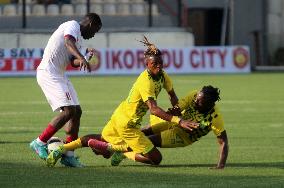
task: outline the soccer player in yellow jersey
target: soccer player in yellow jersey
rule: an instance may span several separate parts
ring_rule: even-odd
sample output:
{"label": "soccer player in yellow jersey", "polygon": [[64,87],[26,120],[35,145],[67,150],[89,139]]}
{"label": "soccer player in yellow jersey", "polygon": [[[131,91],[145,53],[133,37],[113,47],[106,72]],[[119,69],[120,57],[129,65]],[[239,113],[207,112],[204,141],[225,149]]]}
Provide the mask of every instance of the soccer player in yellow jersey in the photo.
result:
{"label": "soccer player in yellow jersey", "polygon": [[170,97],[171,104],[174,106],[178,103],[178,99],[174,91],[172,83],[168,75],[163,70],[163,63],[161,51],[153,44],[149,42],[145,36],[142,44],[147,45],[147,49],[144,53],[145,60],[147,69],[143,72],[140,75],[134,84],[126,100],[121,103],[114,112],[110,120],[104,128],[102,132],[102,136],[96,135],[87,135],[61,147],[50,154],[47,159],[47,166],[54,166],[57,160],[61,157],[62,153],[68,150],[72,150],[83,147],[91,147],[96,152],[102,153],[106,159],[110,157],[109,153],[115,152],[114,159],[111,164],[116,166],[118,157],[126,157],[130,159],[144,163],[158,165],[162,159],[162,156],[158,149],[155,147],[151,141],[140,129],[142,119],[148,110],[154,115],[169,122],[173,122],[185,129],[192,130],[198,127],[198,124],[189,120],[184,120],[179,117],[167,113],[157,105],[157,97],[163,87],[167,91]]}
{"label": "soccer player in yellow jersey", "polygon": [[215,88],[209,85],[210,86],[204,86],[201,90],[197,91],[197,90],[190,92],[185,98],[181,99],[176,107],[169,109],[169,113],[181,116],[184,119],[190,119],[195,122],[199,123],[199,128],[189,131],[178,126],[174,123],[166,122],[159,118],[155,116],[151,116],[150,121],[150,125],[142,129],[142,132],[149,137],[152,142],[156,147],[169,148],[184,147],[189,145],[200,139],[201,137],[206,135],[212,130],[217,137],[218,142],[220,147],[220,154],[218,164],[212,168],[221,169],[225,168],[226,161],[228,154],[228,140],[226,132],[224,128],[224,123],[223,118],[215,102],[220,100],[219,94],[220,92],[218,88]]}

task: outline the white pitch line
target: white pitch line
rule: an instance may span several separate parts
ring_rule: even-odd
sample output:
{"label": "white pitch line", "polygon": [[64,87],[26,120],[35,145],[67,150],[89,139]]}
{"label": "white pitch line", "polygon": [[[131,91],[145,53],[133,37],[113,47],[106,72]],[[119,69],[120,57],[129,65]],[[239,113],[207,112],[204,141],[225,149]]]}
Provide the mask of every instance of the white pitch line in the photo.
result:
{"label": "white pitch line", "polygon": [[[0,101],[0,104],[7,105],[23,105],[21,104],[25,105],[29,104],[36,105],[48,104],[47,101]],[[80,101],[81,104],[116,104],[122,102],[118,100],[109,101],[111,100],[103,101],[99,101],[93,100],[95,101]]]}
{"label": "white pitch line", "polygon": [[[243,100],[222,100],[221,102],[225,104],[271,104],[271,100],[264,100],[258,101],[260,100],[255,101]],[[284,100],[276,100],[272,102],[275,104],[284,104]]]}
{"label": "white pitch line", "polygon": [[[14,105],[18,106],[21,105],[50,105],[47,102],[43,101],[0,101],[0,105],[7,105],[5,106]],[[118,105],[123,101],[121,100],[114,100],[112,101],[80,101],[80,104],[83,105]],[[170,102],[165,100],[161,100],[157,102],[160,104],[169,104]]]}
{"label": "white pitch line", "polygon": [[[26,112],[0,112],[0,116],[4,116],[9,115],[11,116],[16,115],[14,116],[19,115],[29,115],[27,114],[31,115],[29,114],[33,115],[37,115],[46,114],[50,112],[30,112],[24,111]],[[87,113],[102,114],[111,113],[115,110],[105,110],[99,111],[95,110],[97,111],[84,111],[82,112]],[[53,114],[51,111],[50,114]]]}
{"label": "white pitch line", "polygon": [[[47,101],[0,101],[0,105],[44,105],[48,105]],[[254,101],[246,100],[222,100],[221,103],[228,104],[271,104],[271,101],[269,100],[258,100]],[[119,103],[123,101],[121,100],[104,100],[106,101],[100,100],[92,100],[94,101],[87,100],[83,100],[79,102],[82,104],[121,104]],[[275,103],[280,104],[284,104],[284,100],[277,100],[273,101],[274,105]],[[159,100],[158,98],[158,102],[163,104],[169,102],[166,100]]]}
{"label": "white pitch line", "polygon": [[283,127],[284,125],[283,123],[274,123],[272,124],[268,124],[269,127],[276,128]]}
{"label": "white pitch line", "polygon": [[[6,130],[4,131],[13,130],[20,130],[33,131],[37,131],[39,130],[37,126],[34,126],[34,128],[29,128],[25,127],[22,125],[20,126],[14,126],[4,127],[0,127],[0,130],[3,130],[1,131]],[[104,126],[92,126],[94,127],[86,126],[80,126],[80,130],[88,130],[92,129],[95,130],[104,128]]]}
{"label": "white pitch line", "polygon": [[191,83],[196,84],[197,83],[201,83],[201,80],[197,80],[185,79],[177,79],[173,82],[178,83]]}

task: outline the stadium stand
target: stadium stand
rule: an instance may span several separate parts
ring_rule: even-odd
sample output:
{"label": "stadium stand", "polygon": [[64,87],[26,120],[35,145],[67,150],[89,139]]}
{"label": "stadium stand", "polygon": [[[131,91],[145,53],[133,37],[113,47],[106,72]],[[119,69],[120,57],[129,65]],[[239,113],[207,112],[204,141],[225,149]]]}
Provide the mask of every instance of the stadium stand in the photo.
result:
{"label": "stadium stand", "polygon": [[56,4],[51,4],[47,6],[47,12],[46,12],[48,16],[58,16],[60,12],[59,11],[59,6]]}
{"label": "stadium stand", "polygon": [[[159,15],[158,6],[155,4],[153,4],[152,7],[152,15],[157,16]],[[148,7],[148,5],[146,10],[147,12],[148,10],[147,11]]]}
{"label": "stadium stand", "polygon": [[103,13],[103,8],[102,4],[92,4],[90,8],[91,13],[92,12],[95,12],[100,15],[104,14]]}
{"label": "stadium stand", "polygon": [[[29,16],[31,15],[31,6],[32,5],[28,4],[26,6],[26,15]],[[23,12],[22,8],[23,8],[21,4],[19,6],[18,4],[17,11],[17,15],[21,16]]]}
{"label": "stadium stand", "polygon": [[78,15],[85,15],[87,11],[87,9],[86,4],[75,4],[75,14]]}
{"label": "stadium stand", "polygon": [[[47,1],[46,0],[44,4],[43,1],[31,0],[26,0],[26,15],[37,16],[64,16],[77,15],[84,15],[87,11],[86,0],[77,0],[63,1],[59,1],[61,3],[53,4],[58,1]],[[129,16],[133,15],[138,16],[147,16],[148,4],[143,0],[90,0],[90,11],[95,12],[102,15],[113,16]],[[11,16],[22,15],[22,0],[19,0],[17,4],[4,4],[0,7],[2,7],[2,16]],[[158,7],[155,3],[152,6],[152,15],[159,15]],[[71,2],[69,4],[65,2]]]}
{"label": "stadium stand", "polygon": [[[37,2],[34,0],[26,0],[26,4],[32,4]],[[19,2],[17,3],[22,4],[23,0],[19,0]]]}
{"label": "stadium stand", "polygon": [[118,4],[117,7],[117,13],[118,15],[122,15],[127,16],[131,14],[130,8],[130,4],[125,2]]}
{"label": "stadium stand", "polygon": [[10,0],[0,0],[0,5],[3,4],[9,4],[10,2]]}
{"label": "stadium stand", "polygon": [[4,5],[3,10],[3,16],[16,16],[17,14],[17,9],[16,5],[12,4],[6,4],[8,5]]}
{"label": "stadium stand", "polygon": [[113,16],[116,15],[117,11],[116,8],[116,1],[114,0],[106,0],[103,5],[103,14],[105,15],[109,15]]}
{"label": "stadium stand", "polygon": [[61,15],[66,16],[70,16],[74,14],[74,8],[72,4],[63,4],[61,7]]}
{"label": "stadium stand", "polygon": [[86,0],[72,0],[71,3],[74,4],[82,4],[86,3]]}
{"label": "stadium stand", "polygon": [[[27,21],[26,28],[38,30],[49,29],[53,28],[63,21],[69,19],[77,19],[87,13],[86,0],[26,0],[26,9]],[[127,28],[131,29],[139,27],[148,27],[148,2],[143,0],[90,0],[90,12],[95,12],[102,16],[104,24],[104,28]],[[22,0],[19,0],[18,3],[12,4],[0,4],[0,10],[2,6],[2,14],[0,13],[0,30],[19,29],[22,27],[20,16],[22,16]],[[168,27],[174,24],[173,20],[176,20],[169,15],[159,12],[156,4],[154,3],[152,8],[153,24],[158,27]],[[13,7],[9,12],[6,6]],[[132,19],[134,15],[135,19]]]}
{"label": "stadium stand", "polygon": [[91,3],[103,3],[103,0],[90,0]]}
{"label": "stadium stand", "polygon": [[45,16],[45,9],[44,5],[39,4],[35,4],[34,6],[33,4],[32,11],[32,15],[35,16]]}
{"label": "stadium stand", "polygon": [[131,11],[133,15],[145,15],[146,13],[146,9],[145,4],[139,3],[135,3],[137,2],[131,4]]}

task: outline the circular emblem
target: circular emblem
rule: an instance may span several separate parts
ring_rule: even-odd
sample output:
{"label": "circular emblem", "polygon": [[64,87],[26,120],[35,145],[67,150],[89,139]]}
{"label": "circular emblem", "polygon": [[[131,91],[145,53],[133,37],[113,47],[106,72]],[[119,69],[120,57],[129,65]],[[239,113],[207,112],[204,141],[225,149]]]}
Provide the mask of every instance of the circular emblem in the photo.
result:
{"label": "circular emblem", "polygon": [[240,69],[245,67],[248,63],[249,59],[249,54],[247,50],[241,47],[237,47],[239,48],[234,49],[233,54],[233,60],[234,64],[237,68],[241,68]]}
{"label": "circular emblem", "polygon": [[91,71],[94,71],[99,69],[100,67],[100,57],[96,55],[93,55],[89,61],[88,61],[90,65]]}

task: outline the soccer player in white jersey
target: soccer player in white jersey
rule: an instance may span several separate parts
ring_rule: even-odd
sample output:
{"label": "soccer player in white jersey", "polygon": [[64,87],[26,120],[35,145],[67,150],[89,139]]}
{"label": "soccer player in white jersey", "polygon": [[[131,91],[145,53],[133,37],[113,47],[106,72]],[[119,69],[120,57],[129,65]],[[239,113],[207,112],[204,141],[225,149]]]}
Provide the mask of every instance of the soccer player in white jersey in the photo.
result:
{"label": "soccer player in white jersey", "polygon": [[[74,67],[80,67],[80,69],[91,71],[89,64],[85,57],[86,54],[94,53],[94,49],[83,49],[82,44],[82,39],[90,39],[99,31],[102,25],[100,17],[95,13],[87,13],[80,23],[74,20],[63,23],[58,28],[51,36],[44,51],[43,58],[37,69],[37,81],[53,111],[59,111],[59,113],[49,122],[47,127],[43,131],[37,139],[33,140],[30,144],[30,148],[38,154],[40,158],[45,160],[47,156],[47,141],[60,129],[64,126],[66,134],[66,141],[67,143],[77,139],[80,125],[80,119],[82,112],[76,92],[72,84],[65,74],[66,68],[69,63]],[[74,152],[71,151],[62,158],[61,163],[66,166],[75,167],[81,167],[82,165],[74,156]]]}

